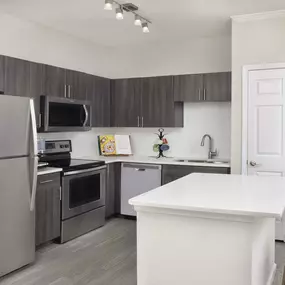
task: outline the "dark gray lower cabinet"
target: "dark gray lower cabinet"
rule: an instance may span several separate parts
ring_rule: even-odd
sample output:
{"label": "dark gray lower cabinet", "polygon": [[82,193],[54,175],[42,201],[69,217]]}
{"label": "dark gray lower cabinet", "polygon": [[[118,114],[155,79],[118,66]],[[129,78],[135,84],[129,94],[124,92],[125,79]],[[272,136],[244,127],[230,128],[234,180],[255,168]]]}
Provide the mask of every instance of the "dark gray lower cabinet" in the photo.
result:
{"label": "dark gray lower cabinet", "polygon": [[230,174],[230,168],[222,167],[210,167],[190,166],[170,165],[164,165],[162,169],[162,185],[169,183],[183,177],[192,173],[209,173],[226,174]]}
{"label": "dark gray lower cabinet", "polygon": [[60,173],[44,175],[38,177],[38,182],[36,198],[36,246],[43,244],[52,240],[60,236],[60,198],[61,194],[60,181]]}
{"label": "dark gray lower cabinet", "polygon": [[120,192],[121,170],[121,163],[110,163],[112,164],[108,164],[107,168],[106,199],[106,218],[109,218],[116,214],[120,212]]}

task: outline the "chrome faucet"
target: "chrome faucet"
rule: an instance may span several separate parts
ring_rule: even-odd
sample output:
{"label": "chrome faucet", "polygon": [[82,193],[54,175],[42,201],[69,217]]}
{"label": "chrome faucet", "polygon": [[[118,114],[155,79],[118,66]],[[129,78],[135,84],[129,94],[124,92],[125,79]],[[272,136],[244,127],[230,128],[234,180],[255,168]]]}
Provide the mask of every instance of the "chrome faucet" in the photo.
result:
{"label": "chrome faucet", "polygon": [[201,144],[201,146],[204,146],[205,144],[205,140],[208,136],[209,140],[209,144],[208,159],[214,159],[212,158],[218,155],[217,149],[214,151],[212,151],[212,143],[213,139],[212,138],[209,134],[205,134],[202,139]]}

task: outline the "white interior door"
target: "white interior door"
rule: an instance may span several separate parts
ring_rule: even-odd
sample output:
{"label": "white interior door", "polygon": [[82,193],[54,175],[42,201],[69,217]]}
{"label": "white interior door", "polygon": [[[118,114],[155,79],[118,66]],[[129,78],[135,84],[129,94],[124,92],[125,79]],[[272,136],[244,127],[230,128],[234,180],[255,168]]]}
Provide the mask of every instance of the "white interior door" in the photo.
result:
{"label": "white interior door", "polygon": [[[273,69],[269,70],[258,70],[249,72],[248,100],[247,127],[247,135],[248,139],[247,146],[248,159],[247,164],[247,171],[248,175],[268,176],[285,176],[285,154],[284,156],[285,141],[285,69]],[[276,239],[285,240],[285,227],[280,223],[276,223]]]}

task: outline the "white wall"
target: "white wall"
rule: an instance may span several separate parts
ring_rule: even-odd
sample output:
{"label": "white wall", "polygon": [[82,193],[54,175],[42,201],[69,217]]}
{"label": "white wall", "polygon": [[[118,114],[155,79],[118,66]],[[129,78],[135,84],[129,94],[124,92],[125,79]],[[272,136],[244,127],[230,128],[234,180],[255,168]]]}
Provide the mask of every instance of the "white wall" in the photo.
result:
{"label": "white wall", "polygon": [[[186,103],[185,107],[184,128],[172,129],[166,129],[167,136],[171,149],[167,154],[168,156],[181,157],[207,158],[208,150],[208,142],[205,143],[205,147],[200,146],[202,136],[207,133],[213,137],[214,141],[214,147],[219,150],[219,158],[230,158],[230,135],[231,113],[230,103]],[[101,134],[131,134],[133,151],[135,155],[141,156],[152,155],[156,155],[152,149],[153,144],[157,137],[154,133],[157,132],[157,129],[119,128],[99,129],[94,128],[92,131],[84,133],[48,134],[41,134],[41,136],[50,139],[72,139],[73,147],[73,157],[88,156],[98,156],[98,147],[97,136]]]}
{"label": "white wall", "polygon": [[118,49],[118,53],[122,61],[120,67],[121,70],[118,70],[116,76],[118,78],[138,77],[164,75],[173,75],[197,73],[203,73],[225,71],[231,71],[231,37],[220,37],[218,38],[206,38],[187,40],[183,42],[179,42],[155,44],[150,44],[145,46],[133,47],[126,47],[122,49]]}
{"label": "white wall", "polygon": [[285,62],[285,12],[277,12],[260,15],[256,15],[234,19],[232,25],[232,113],[231,136],[231,153],[232,173],[241,173],[242,133],[242,67],[245,65]]}
{"label": "white wall", "polygon": [[0,33],[1,37],[0,54],[4,55],[28,60],[77,70],[106,77],[113,77],[113,61],[115,53],[113,49],[97,46],[90,42],[82,40],[40,25],[34,23],[29,21],[20,19],[10,15],[4,14],[0,12]]}

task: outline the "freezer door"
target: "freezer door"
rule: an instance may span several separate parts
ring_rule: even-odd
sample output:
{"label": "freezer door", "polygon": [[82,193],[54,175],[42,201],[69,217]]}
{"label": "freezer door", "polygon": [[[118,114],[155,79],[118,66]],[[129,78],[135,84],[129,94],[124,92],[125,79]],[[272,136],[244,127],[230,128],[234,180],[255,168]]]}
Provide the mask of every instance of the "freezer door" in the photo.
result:
{"label": "freezer door", "polygon": [[35,114],[33,108],[33,100],[27,98],[15,96],[11,96],[1,95],[0,99],[0,158],[17,157],[21,156],[34,155],[36,151],[35,146],[36,135],[33,128],[34,128],[35,122],[32,121],[35,120]]}
{"label": "freezer door", "polygon": [[2,276],[34,261],[35,257],[35,213],[33,209],[31,212],[32,188],[32,181],[30,178],[31,168],[32,166],[30,157],[25,157],[21,158],[0,160],[0,242],[0,276]]}

